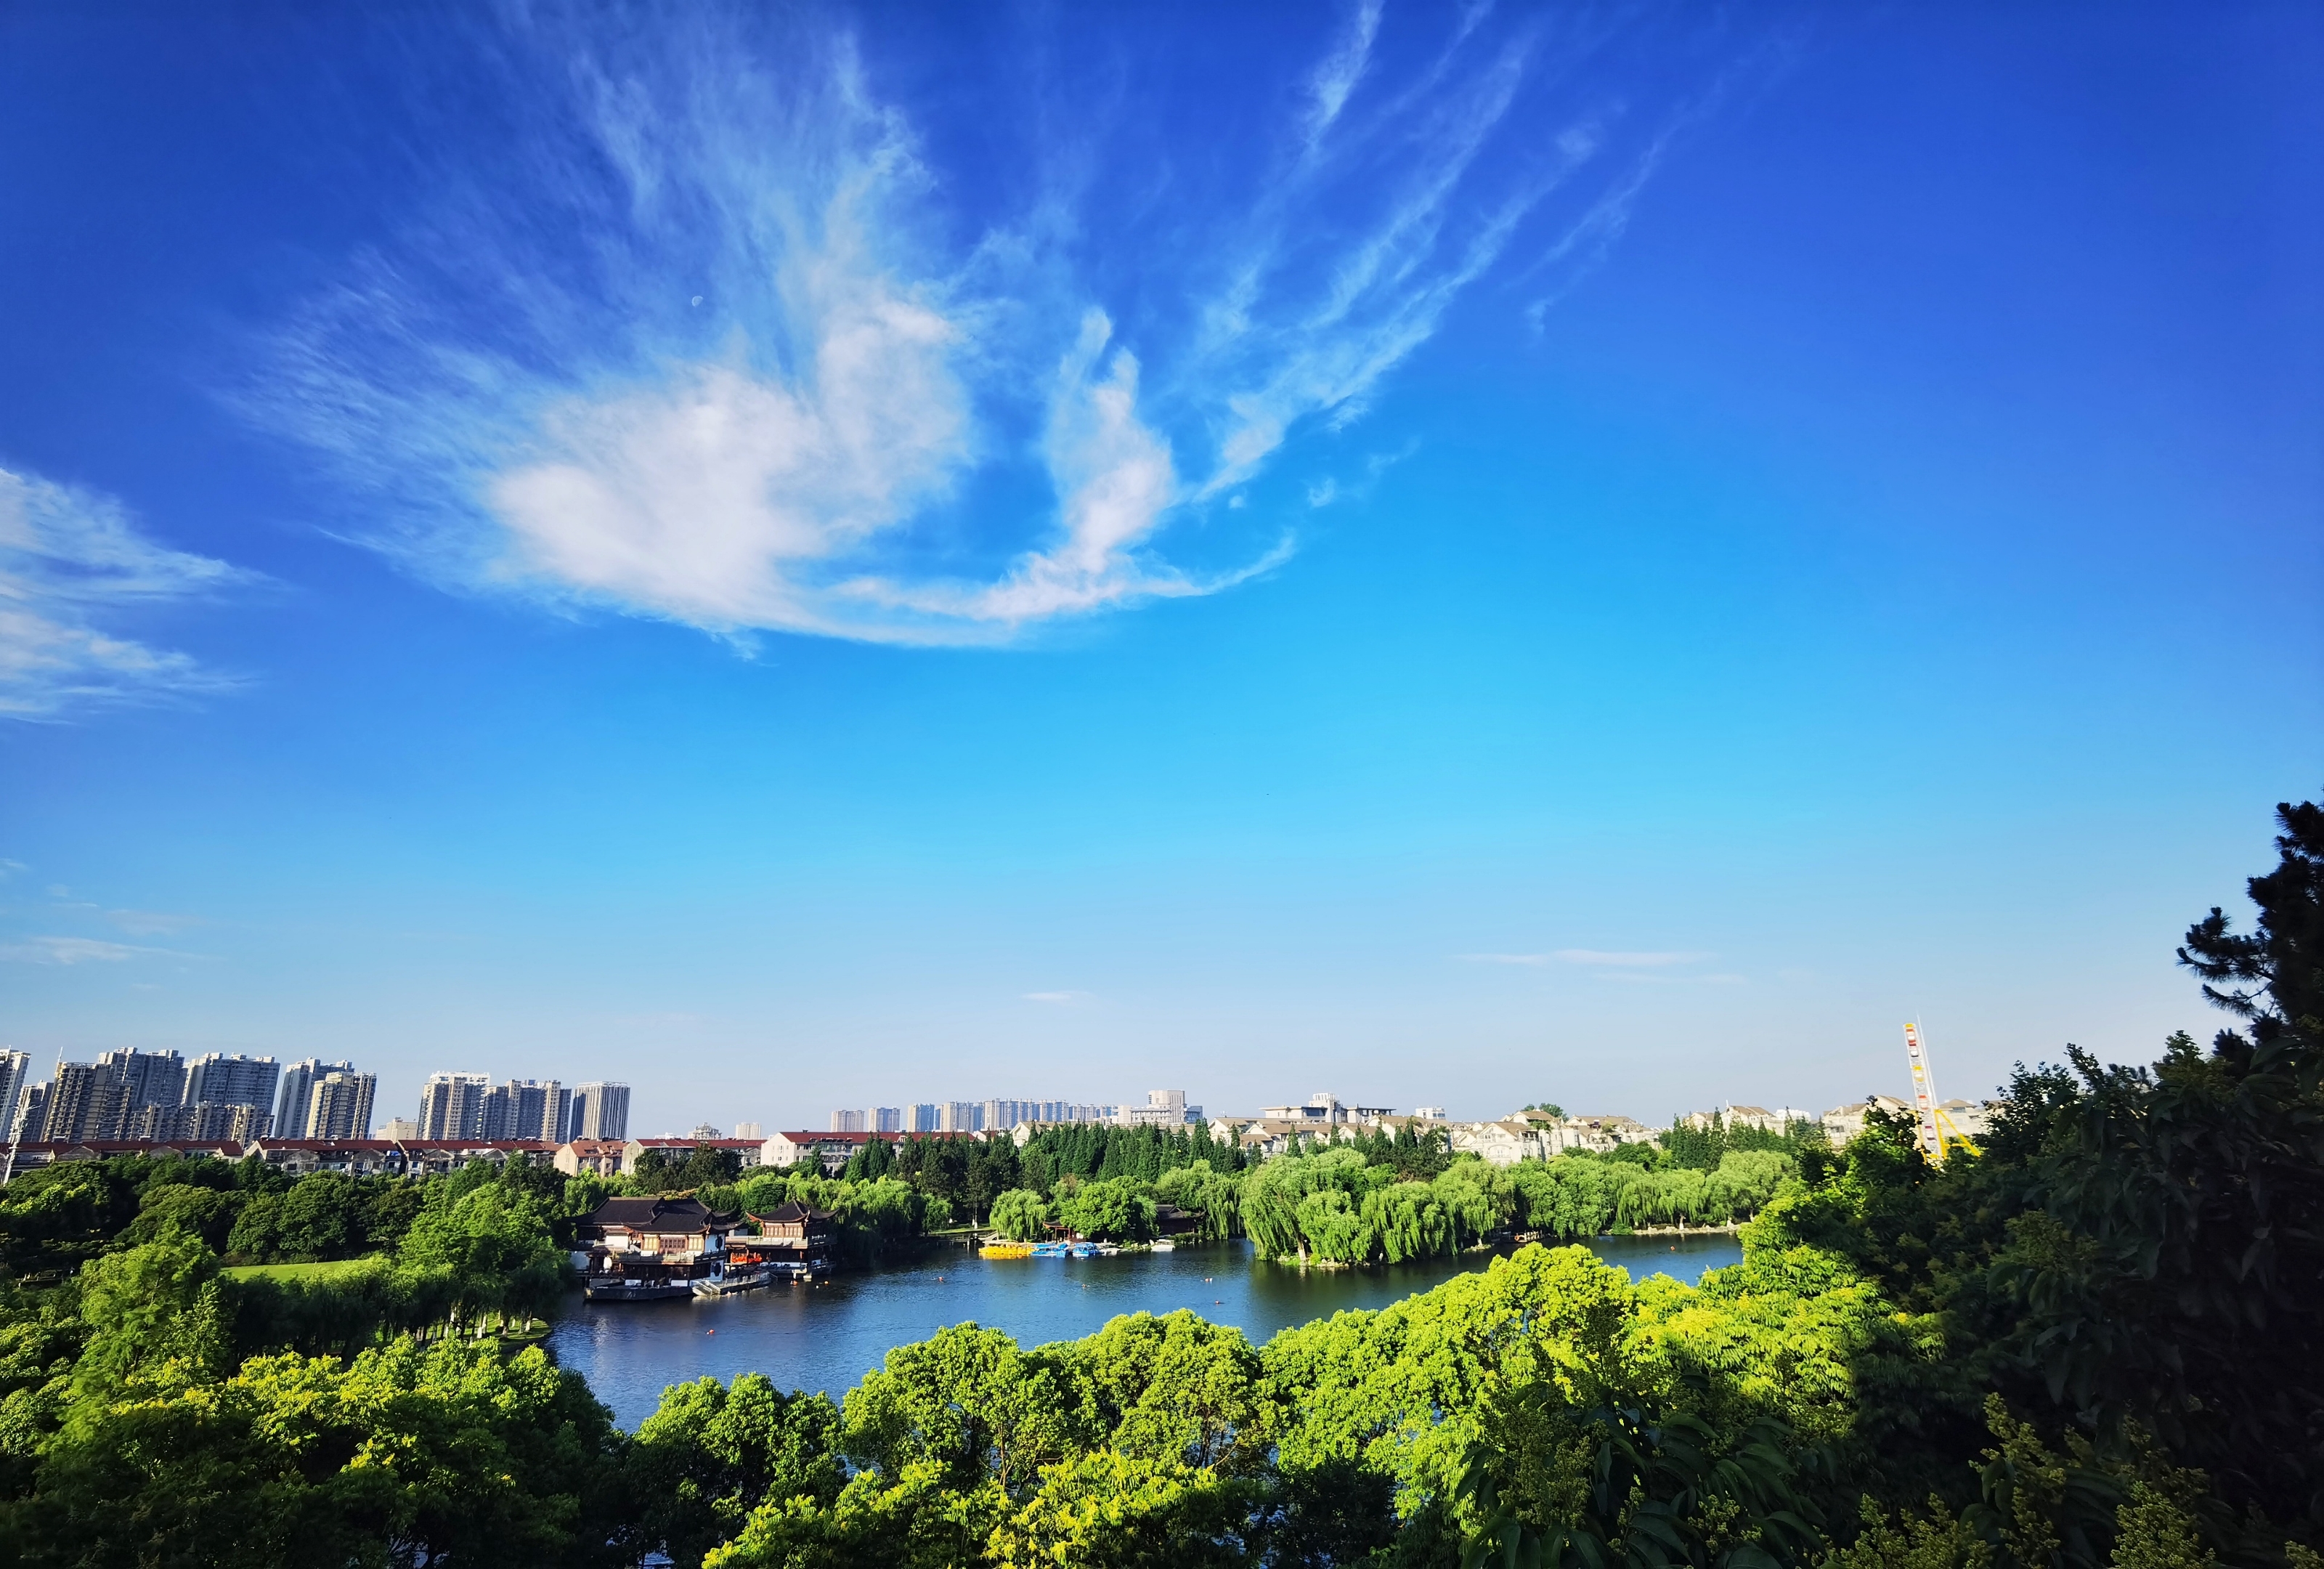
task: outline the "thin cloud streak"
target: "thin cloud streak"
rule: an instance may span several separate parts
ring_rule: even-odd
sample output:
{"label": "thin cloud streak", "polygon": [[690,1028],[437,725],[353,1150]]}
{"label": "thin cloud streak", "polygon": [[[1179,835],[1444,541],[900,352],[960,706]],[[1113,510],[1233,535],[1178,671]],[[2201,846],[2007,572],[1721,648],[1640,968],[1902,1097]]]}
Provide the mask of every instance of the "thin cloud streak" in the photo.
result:
{"label": "thin cloud streak", "polygon": [[239,684],[235,678],[206,668],[186,653],[152,647],[109,629],[113,623],[142,607],[199,595],[254,578],[226,563],[158,545],[143,534],[117,499],[0,467],[0,718],[53,719],[78,707],[217,693]]}
{"label": "thin cloud streak", "polygon": [[89,962],[119,962],[144,955],[166,954],[164,950],[75,937],[39,936],[20,942],[0,945],[0,961],[67,966]]}

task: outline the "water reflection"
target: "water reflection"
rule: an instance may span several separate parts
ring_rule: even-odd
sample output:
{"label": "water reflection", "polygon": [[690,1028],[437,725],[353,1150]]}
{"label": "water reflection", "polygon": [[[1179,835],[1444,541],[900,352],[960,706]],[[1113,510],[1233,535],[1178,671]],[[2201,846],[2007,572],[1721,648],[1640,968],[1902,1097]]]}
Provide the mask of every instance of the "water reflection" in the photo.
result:
{"label": "water reflection", "polygon": [[[1247,1241],[1219,1246],[1080,1260],[987,1260],[964,1251],[943,1250],[908,1268],[841,1277],[816,1288],[775,1288],[731,1298],[636,1306],[584,1305],[576,1295],[549,1340],[560,1362],[584,1374],[625,1426],[633,1426],[655,1407],[665,1385],[709,1374],[724,1380],[752,1370],[767,1374],[779,1387],[824,1390],[837,1398],[898,1344],[925,1338],[945,1325],[968,1321],[1005,1330],[1024,1344],[1080,1337],[1120,1314],[1192,1309],[1214,1322],[1237,1325],[1258,1343],[1280,1329],[1348,1308],[1378,1308],[1490,1262],[1489,1254],[1360,1270],[1310,1270],[1256,1262]],[[1707,1269],[1738,1261],[1740,1248],[1730,1236],[1600,1239],[1592,1248],[1636,1277],[1660,1270],[1692,1283]]]}

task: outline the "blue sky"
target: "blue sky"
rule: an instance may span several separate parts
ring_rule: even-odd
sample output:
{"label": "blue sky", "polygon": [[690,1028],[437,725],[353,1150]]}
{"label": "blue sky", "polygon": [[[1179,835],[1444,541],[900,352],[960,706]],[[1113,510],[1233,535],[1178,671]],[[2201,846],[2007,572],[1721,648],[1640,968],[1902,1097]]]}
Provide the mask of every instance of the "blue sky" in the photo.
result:
{"label": "blue sky", "polygon": [[252,6],[185,14],[13,8],[0,32],[0,1038],[49,1060],[124,1045],[355,1057],[397,1111],[433,1069],[632,1081],[640,1128],[820,1122],[833,1105],[1011,1094],[1119,1100],[1166,1084],[1229,1111],[1311,1094],[1485,1116],[1537,1099],[1655,1119],[1723,1099],[1821,1106],[1904,1084],[1899,1022],[1924,1020],[1943,1093],[1976,1094],[2070,1040],[2126,1060],[2209,1019],[2170,955],[2180,931],[2269,862],[2269,809],[2324,774],[2324,24],[2306,7],[1490,8],[1487,7],[397,10],[392,18]]}

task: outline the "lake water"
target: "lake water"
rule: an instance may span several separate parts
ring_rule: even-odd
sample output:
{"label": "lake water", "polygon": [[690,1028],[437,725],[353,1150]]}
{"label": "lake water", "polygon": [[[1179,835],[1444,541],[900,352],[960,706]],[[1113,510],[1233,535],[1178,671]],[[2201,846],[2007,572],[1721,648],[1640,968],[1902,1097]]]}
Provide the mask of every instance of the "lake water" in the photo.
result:
{"label": "lake water", "polygon": [[[1368,1269],[1308,1269],[1257,1262],[1246,1241],[1220,1245],[1085,1260],[985,1260],[967,1250],[939,1249],[908,1267],[844,1275],[816,1287],[779,1286],[727,1298],[631,1305],[591,1305],[575,1294],[549,1340],[558,1362],[581,1373],[628,1428],[653,1411],[666,1385],[710,1374],[724,1380],[747,1371],[765,1373],[780,1388],[824,1391],[836,1399],[883,1361],[888,1350],[965,1321],[1007,1331],[1023,1346],[1086,1335],[1120,1314],[1191,1309],[1213,1322],[1240,1327],[1257,1344],[1281,1329],[1347,1309],[1380,1307],[1490,1263],[1490,1253]],[[1659,1271],[1692,1284],[1705,1269],[1740,1261],[1740,1246],[1731,1236],[1603,1238],[1591,1244],[1600,1256],[1638,1278]]]}

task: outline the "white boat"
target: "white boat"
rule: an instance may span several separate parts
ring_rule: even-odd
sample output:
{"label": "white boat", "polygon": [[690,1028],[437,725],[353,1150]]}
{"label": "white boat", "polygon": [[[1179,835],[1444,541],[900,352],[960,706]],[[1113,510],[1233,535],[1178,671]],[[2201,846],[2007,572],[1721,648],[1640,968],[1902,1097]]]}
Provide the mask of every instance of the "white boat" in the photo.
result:
{"label": "white boat", "polygon": [[1151,1243],[1151,1251],[1158,1252],[1167,1252],[1175,1251],[1176,1243],[1168,1239],[1158,1239]]}
{"label": "white boat", "polygon": [[768,1285],[773,1278],[774,1267],[769,1263],[742,1263],[714,1267],[712,1272],[694,1279],[691,1286],[696,1297],[713,1297],[736,1294]]}

